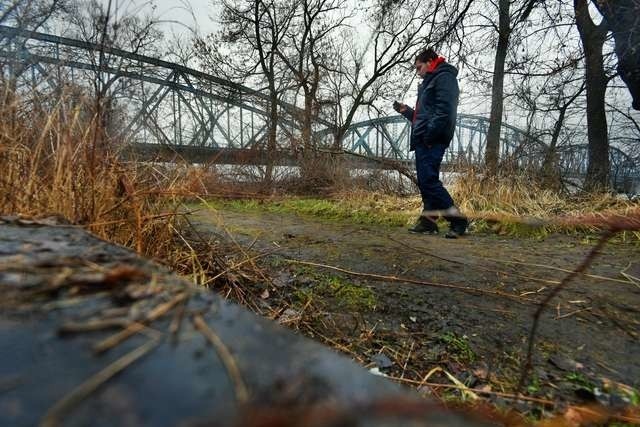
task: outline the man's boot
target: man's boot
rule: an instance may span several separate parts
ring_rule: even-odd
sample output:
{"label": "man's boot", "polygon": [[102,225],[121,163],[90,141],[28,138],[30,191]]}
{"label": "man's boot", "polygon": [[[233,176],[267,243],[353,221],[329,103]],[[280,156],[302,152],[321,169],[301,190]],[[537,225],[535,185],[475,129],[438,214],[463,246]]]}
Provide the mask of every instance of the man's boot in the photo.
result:
{"label": "man's boot", "polygon": [[457,207],[453,206],[446,211],[445,219],[450,222],[450,227],[449,231],[445,235],[445,237],[453,239],[457,238],[465,234],[469,224],[468,219],[459,211]]}
{"label": "man's boot", "polygon": [[435,220],[425,216],[421,215],[418,219],[416,223],[412,227],[407,230],[412,233],[429,234],[437,234],[439,230]]}

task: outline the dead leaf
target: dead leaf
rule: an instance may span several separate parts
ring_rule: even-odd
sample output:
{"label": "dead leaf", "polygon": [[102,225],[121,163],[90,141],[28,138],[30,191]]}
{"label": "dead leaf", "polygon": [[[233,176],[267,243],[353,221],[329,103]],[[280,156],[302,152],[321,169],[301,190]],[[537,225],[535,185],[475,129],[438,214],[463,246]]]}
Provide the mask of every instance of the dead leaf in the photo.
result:
{"label": "dead leaf", "polygon": [[121,265],[114,268],[105,273],[103,280],[104,284],[110,285],[114,285],[119,284],[122,282],[141,281],[145,281],[149,279],[149,275],[144,271],[136,267],[128,265]]}

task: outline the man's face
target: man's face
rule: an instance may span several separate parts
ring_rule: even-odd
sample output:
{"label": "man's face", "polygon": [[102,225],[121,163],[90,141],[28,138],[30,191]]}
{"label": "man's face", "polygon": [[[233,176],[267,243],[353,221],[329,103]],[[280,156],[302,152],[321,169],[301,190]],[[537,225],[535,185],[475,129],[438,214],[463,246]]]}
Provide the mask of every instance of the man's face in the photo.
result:
{"label": "man's face", "polygon": [[423,62],[419,60],[416,60],[414,64],[417,73],[420,77],[424,77],[427,73],[432,61],[430,60]]}

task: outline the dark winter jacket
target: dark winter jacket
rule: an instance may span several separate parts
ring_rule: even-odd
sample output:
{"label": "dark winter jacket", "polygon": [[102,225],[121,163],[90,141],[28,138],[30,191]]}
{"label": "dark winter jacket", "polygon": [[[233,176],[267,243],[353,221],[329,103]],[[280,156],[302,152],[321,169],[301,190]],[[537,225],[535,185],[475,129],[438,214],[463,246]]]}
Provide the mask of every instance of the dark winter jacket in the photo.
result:
{"label": "dark winter jacket", "polygon": [[[418,88],[417,113],[412,125],[410,148],[413,152],[417,144],[444,144],[448,146],[453,138],[456,120],[459,91],[458,83],[456,78],[458,71],[455,67],[445,62],[437,66],[434,72],[427,74]],[[408,107],[403,115],[411,122],[414,115],[414,109]]]}

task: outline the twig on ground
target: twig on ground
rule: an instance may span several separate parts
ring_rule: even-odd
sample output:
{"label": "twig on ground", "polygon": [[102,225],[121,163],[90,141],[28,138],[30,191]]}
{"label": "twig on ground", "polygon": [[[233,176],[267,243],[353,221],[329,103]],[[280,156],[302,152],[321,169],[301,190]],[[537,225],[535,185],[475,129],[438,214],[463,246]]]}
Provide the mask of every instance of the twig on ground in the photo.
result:
{"label": "twig on ground", "polygon": [[234,264],[212,277],[206,280],[202,285],[205,286],[210,283],[214,281],[224,275],[248,263],[252,264],[256,268],[257,268],[254,263],[256,260],[273,254],[281,250],[281,248],[277,248],[272,250],[255,255],[249,258],[247,253],[244,254],[248,257],[243,260],[239,262]]}
{"label": "twig on ground", "polygon": [[332,345],[337,349],[351,355],[357,362],[363,365],[365,364],[364,359],[357,353],[351,349],[342,344],[341,344],[333,339],[326,336],[318,332],[318,331],[307,324],[306,328],[313,333]]}
{"label": "twig on ground", "polygon": [[115,319],[94,319],[84,323],[76,322],[67,322],[61,325],[58,329],[58,333],[65,334],[89,332],[120,327],[126,327],[132,322],[125,318],[117,318]]}
{"label": "twig on ground", "polygon": [[[483,260],[496,262],[500,263],[521,265],[541,268],[545,269],[558,271],[566,273],[572,273],[572,270],[566,269],[559,267],[549,265],[533,263],[529,263],[520,261],[504,260],[493,258],[483,257],[479,257],[472,255],[467,255],[470,257],[480,258]],[[595,275],[593,274],[581,273],[580,276],[588,277],[593,279],[614,282],[624,284],[634,284],[632,281],[613,278],[605,276]],[[560,281],[555,281],[556,285]]]}
{"label": "twig on ground", "polygon": [[187,305],[185,301],[181,302],[176,310],[173,318],[169,326],[169,334],[171,335],[173,342],[177,342],[178,336],[182,323],[184,316],[185,310]]}
{"label": "twig on ground", "polygon": [[520,296],[499,291],[493,291],[458,285],[431,282],[401,277],[358,272],[353,271],[334,266],[306,261],[302,261],[289,258],[284,258],[287,262],[335,270],[349,275],[384,281],[402,282],[440,288],[454,289],[469,293],[483,294],[511,299],[521,303],[528,302],[537,302],[534,300]]}
{"label": "twig on ground", "polygon": [[[271,283],[271,278],[266,275],[255,263],[255,259],[252,259],[246,248],[239,243],[237,241],[231,233],[225,228],[225,231],[230,240],[233,242],[245,258],[245,262],[242,264],[250,263],[255,271],[259,274],[266,283]],[[270,253],[268,252],[261,256],[265,256]],[[280,249],[279,248],[272,251],[274,252]],[[261,257],[259,255],[256,259]]]}
{"label": "twig on ground", "polygon": [[[418,386],[427,386],[435,388],[444,388],[470,391],[480,395],[491,395],[508,399],[535,403],[552,407],[557,406],[559,402],[551,400],[527,396],[520,394],[516,394],[473,388],[469,388],[463,385],[462,386],[454,384],[435,383],[389,376],[388,379],[395,381]],[[640,423],[640,418],[614,414],[609,414],[610,418],[614,420],[635,423]],[[587,412],[591,409],[583,407],[570,405],[568,407],[576,410],[580,412]]]}
{"label": "twig on ground", "polygon": [[421,248],[415,247],[399,241],[390,236],[387,236],[388,239],[404,247],[439,260],[480,270],[504,275],[507,276],[517,277],[534,281],[550,284],[559,284],[559,281],[546,279],[500,270],[490,268],[475,264],[473,264],[462,261],[444,257],[434,254]]}
{"label": "twig on ground", "polygon": [[412,352],[415,344],[415,341],[412,341],[411,344],[408,354],[403,365],[403,368],[401,373],[400,378],[403,378],[407,367],[407,365],[411,357]]}
{"label": "twig on ground", "polygon": [[532,365],[533,348],[540,319],[542,313],[552,299],[563,289],[567,286],[570,281],[589,267],[601,249],[614,234],[611,230],[607,230],[601,236],[597,243],[590,251],[585,258],[575,270],[564,278],[561,283],[554,287],[540,303],[538,308],[535,313],[533,318],[533,322],[528,339],[526,362],[523,367],[517,388],[518,392],[522,389]]}
{"label": "twig on ground", "polygon": [[588,311],[589,311],[593,308],[591,307],[587,307],[585,308],[579,309],[565,314],[556,316],[555,320],[559,320],[565,318],[570,317],[581,312]]}

